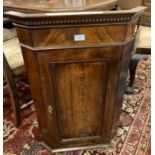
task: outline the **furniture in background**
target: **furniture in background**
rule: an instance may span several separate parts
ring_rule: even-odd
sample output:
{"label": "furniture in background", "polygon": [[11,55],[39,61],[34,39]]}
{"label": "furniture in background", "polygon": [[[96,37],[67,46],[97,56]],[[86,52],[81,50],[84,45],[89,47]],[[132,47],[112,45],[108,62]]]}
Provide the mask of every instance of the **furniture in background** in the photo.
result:
{"label": "furniture in background", "polygon": [[[16,87],[16,83],[14,79],[14,75],[18,75],[23,72],[24,68],[24,64],[22,55],[21,50],[19,44],[18,38],[17,37],[15,28],[9,29],[3,28],[3,65],[4,75],[6,79],[8,86],[11,99],[13,109],[14,119],[15,126],[18,127],[20,123],[20,104],[18,94]],[[8,26],[8,21],[6,25]],[[3,26],[5,26],[4,24]],[[10,23],[9,24],[10,26]]]}
{"label": "furniture in background", "polygon": [[135,46],[134,54],[132,55],[129,69],[130,73],[130,79],[129,84],[127,88],[126,92],[129,93],[129,94],[134,92],[134,82],[136,71],[137,66],[140,60],[146,60],[151,53],[151,28],[149,27],[143,26],[139,26],[138,30],[137,30]]}
{"label": "furniture in background", "polygon": [[140,18],[135,30],[135,45],[134,50],[132,53],[129,69],[130,77],[129,83],[127,87],[126,93],[130,94],[134,92],[134,82],[136,70],[138,64],[140,60],[144,60],[148,58],[148,56],[146,56],[151,54],[151,17],[151,1],[149,0],[125,0],[127,1],[122,0],[118,0],[118,8],[121,9],[131,9],[134,7],[142,5],[147,7],[147,8],[144,13]]}
{"label": "furniture in background", "polygon": [[140,25],[145,26],[151,27],[151,0],[142,0],[142,5],[147,7],[147,8],[144,13],[142,17],[140,19]]}
{"label": "furniture in background", "polygon": [[140,19],[137,26],[138,26],[136,35],[135,50],[135,54],[131,57],[130,68],[130,79],[129,86],[127,90],[127,93],[133,93],[134,91],[134,82],[136,70],[138,64],[140,60],[144,60],[148,58],[148,54],[149,56],[151,53],[151,1],[149,0],[142,0],[141,3],[143,5],[147,7],[143,15]]}
{"label": "furniture in background", "polygon": [[[3,65],[4,75],[6,79],[8,86],[12,104],[14,117],[14,122],[16,127],[18,127],[19,126],[21,121],[20,116],[20,110],[25,107],[21,106],[20,107],[20,102],[18,92],[16,86],[15,77],[19,75],[24,72],[25,72],[25,68],[22,54],[18,38],[17,39],[16,29],[14,28],[13,27],[12,23],[8,20],[7,22],[5,19],[5,23],[2,26],[6,28],[3,28]],[[26,106],[30,105],[33,102],[31,101],[27,103]]]}
{"label": "furniture in background", "polygon": [[[28,75],[37,116],[43,141],[48,148],[52,148],[52,152],[63,151],[102,146],[110,141],[117,125],[121,109],[126,83],[126,79],[131,55],[134,45],[134,37],[135,27],[139,18],[144,11],[145,7],[140,7],[124,11],[96,11],[99,10],[109,10],[114,7],[115,1],[100,0],[96,1],[90,0],[82,0],[79,8],[75,5],[71,6],[65,3],[62,6],[62,1],[53,1],[47,9],[47,4],[43,5],[43,13],[41,13],[41,6],[38,13],[34,5],[27,7],[28,1],[15,4],[6,5],[8,8],[16,10],[17,12],[11,11],[5,13],[15,24],[21,47]],[[48,10],[45,14],[45,8]]]}

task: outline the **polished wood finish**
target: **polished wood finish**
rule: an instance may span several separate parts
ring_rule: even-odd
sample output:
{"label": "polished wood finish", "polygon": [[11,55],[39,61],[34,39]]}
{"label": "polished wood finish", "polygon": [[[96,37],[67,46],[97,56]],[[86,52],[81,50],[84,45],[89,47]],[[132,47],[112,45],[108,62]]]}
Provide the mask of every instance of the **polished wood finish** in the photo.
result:
{"label": "polished wood finish", "polygon": [[[144,10],[144,7],[140,7],[129,11],[106,11],[79,12],[71,13],[26,14],[15,12],[9,12],[4,15],[9,16],[16,26],[18,35],[29,77],[31,88],[42,136],[43,141],[49,145],[52,149],[60,150],[70,148],[70,150],[84,146],[109,143],[113,132],[117,124],[120,113],[122,101],[125,89],[125,84],[131,53],[134,43],[134,29],[139,17]],[[75,35],[83,35],[82,40],[75,40]]]}
{"label": "polished wood finish", "polygon": [[131,9],[138,6],[146,6],[147,8],[144,13],[140,19],[140,24],[144,26],[151,26],[151,0],[117,0],[117,8],[125,10],[123,9]]}
{"label": "polished wood finish", "polygon": [[116,5],[117,1],[118,0],[77,0],[39,0],[40,1],[36,0],[4,0],[4,11],[12,10],[16,11],[25,12],[31,12],[29,13],[36,12],[57,12],[76,11],[97,10],[108,10],[112,8]]}

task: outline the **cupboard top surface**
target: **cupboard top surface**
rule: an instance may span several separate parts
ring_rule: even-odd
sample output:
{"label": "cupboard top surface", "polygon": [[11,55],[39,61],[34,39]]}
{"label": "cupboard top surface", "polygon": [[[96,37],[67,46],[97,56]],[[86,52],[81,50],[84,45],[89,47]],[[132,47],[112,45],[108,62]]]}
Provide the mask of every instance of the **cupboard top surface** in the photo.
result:
{"label": "cupboard top surface", "polygon": [[116,5],[117,0],[4,0],[4,4],[3,2],[4,7],[4,11],[7,10],[14,10],[26,12],[53,12],[70,11],[75,11],[88,10],[92,9],[99,10],[97,9],[107,10],[111,8]]}

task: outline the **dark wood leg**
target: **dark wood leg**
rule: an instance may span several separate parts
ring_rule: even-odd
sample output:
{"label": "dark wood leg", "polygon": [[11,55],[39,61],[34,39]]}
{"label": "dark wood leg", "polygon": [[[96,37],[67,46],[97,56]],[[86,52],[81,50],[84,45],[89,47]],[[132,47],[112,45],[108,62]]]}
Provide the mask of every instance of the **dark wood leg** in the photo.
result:
{"label": "dark wood leg", "polygon": [[134,55],[131,59],[129,67],[129,71],[130,75],[129,83],[127,87],[126,92],[127,94],[131,94],[134,93],[134,83],[135,77],[137,66],[140,60],[145,60],[149,57],[145,55],[141,55],[135,54],[137,55]]}
{"label": "dark wood leg", "polygon": [[137,66],[140,60],[138,59],[131,58],[130,64],[129,67],[130,79],[129,83],[129,87],[133,87],[134,82],[135,78],[135,74],[136,72]]}
{"label": "dark wood leg", "polygon": [[14,118],[15,126],[18,127],[20,123],[21,119],[20,121],[20,107],[18,94],[16,89],[16,85],[12,72],[6,59],[4,53],[3,56],[3,63],[4,73],[9,89],[11,99],[12,103],[13,110],[14,114]]}

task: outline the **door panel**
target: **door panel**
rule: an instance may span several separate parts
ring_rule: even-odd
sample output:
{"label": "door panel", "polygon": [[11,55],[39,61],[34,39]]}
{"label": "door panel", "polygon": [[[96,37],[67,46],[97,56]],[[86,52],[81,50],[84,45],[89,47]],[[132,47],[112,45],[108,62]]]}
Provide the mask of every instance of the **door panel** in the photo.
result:
{"label": "door panel", "polygon": [[107,62],[97,62],[91,61],[93,62],[75,62],[55,63],[51,63],[51,69],[54,87],[55,97],[60,130],[62,139],[69,138],[73,138],[93,136],[101,136],[101,133],[104,108],[104,99],[105,91],[107,83]]}
{"label": "door panel", "polygon": [[[49,125],[48,129],[51,136],[51,142],[54,138],[54,144],[60,147],[64,145],[72,146],[77,145],[96,144],[105,143],[109,138],[111,132],[113,112],[115,101],[116,96],[115,95],[117,85],[118,77],[120,69],[120,62],[122,49],[119,47],[105,47],[103,48],[94,49],[90,48],[84,49],[81,53],[82,49],[72,49],[60,50],[56,52],[53,50],[46,52],[39,52],[37,57],[40,71],[41,80],[42,92],[47,110],[48,114],[47,120]],[[53,107],[52,108],[52,113],[48,113],[49,106]],[[55,135],[53,134],[53,130],[57,131]]]}

